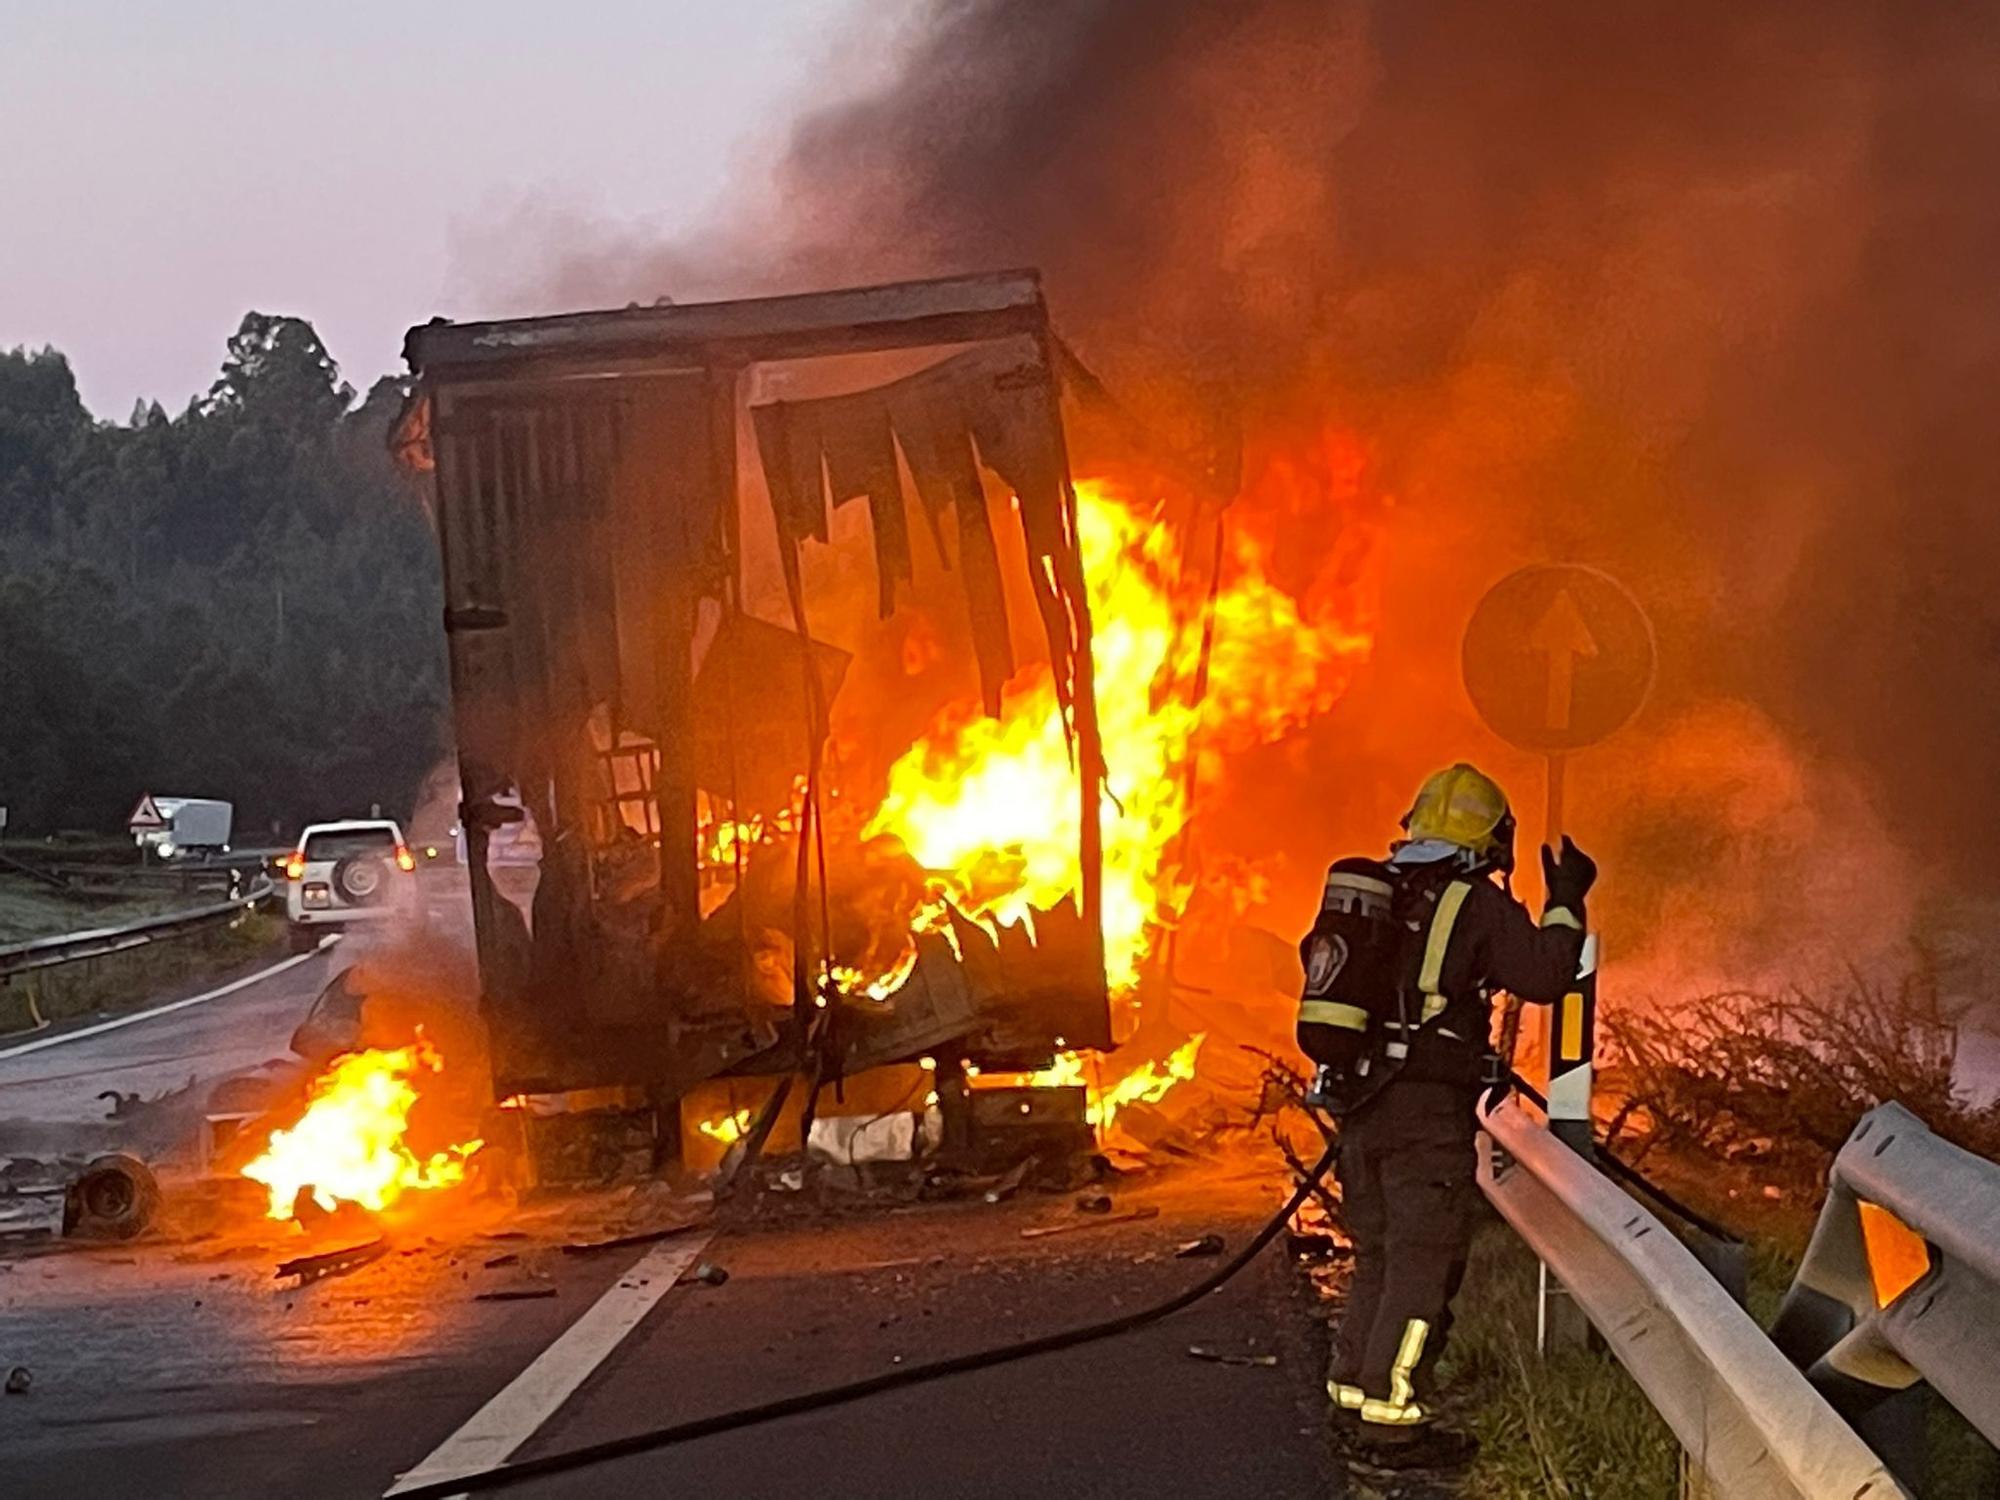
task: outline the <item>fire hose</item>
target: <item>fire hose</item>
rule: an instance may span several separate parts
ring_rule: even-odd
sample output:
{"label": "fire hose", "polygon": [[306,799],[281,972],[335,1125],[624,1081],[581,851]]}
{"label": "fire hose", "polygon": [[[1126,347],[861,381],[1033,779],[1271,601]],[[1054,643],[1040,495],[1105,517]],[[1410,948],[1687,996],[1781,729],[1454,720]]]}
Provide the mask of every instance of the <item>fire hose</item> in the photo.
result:
{"label": "fire hose", "polygon": [[438,1500],[477,1491],[487,1491],[604,1462],[640,1455],[697,1439],[831,1407],[942,1378],[1065,1350],[1131,1332],[1181,1311],[1222,1286],[1240,1272],[1270,1243],[1319,1185],[1334,1163],[1336,1148],[1330,1144],[1290,1198],[1235,1256],[1209,1275],[1161,1303],[1110,1319],[1008,1344],[899,1369],[857,1381],[448,1478],[399,1491],[397,1500]]}
{"label": "fire hose", "polygon": [[[1611,1153],[1606,1142],[1599,1142],[1592,1162],[1633,1190],[1649,1198],[1703,1234],[1723,1244],[1740,1245],[1743,1238],[1696,1210]],[[1518,1073],[1509,1069],[1504,1090],[1520,1094],[1546,1113],[1547,1099]]]}

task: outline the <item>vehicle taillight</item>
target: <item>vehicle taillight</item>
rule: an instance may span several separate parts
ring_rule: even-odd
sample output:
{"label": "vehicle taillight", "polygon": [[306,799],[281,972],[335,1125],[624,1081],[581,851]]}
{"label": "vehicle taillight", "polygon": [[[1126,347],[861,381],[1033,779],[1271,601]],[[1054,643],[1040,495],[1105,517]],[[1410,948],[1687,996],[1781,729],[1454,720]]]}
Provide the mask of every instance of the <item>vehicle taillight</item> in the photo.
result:
{"label": "vehicle taillight", "polygon": [[395,850],[394,858],[398,867],[405,872],[413,872],[417,866],[413,855],[406,845],[398,844]]}
{"label": "vehicle taillight", "polygon": [[284,868],[287,878],[294,881],[302,879],[305,872],[306,863],[302,853],[294,852],[286,858]]}

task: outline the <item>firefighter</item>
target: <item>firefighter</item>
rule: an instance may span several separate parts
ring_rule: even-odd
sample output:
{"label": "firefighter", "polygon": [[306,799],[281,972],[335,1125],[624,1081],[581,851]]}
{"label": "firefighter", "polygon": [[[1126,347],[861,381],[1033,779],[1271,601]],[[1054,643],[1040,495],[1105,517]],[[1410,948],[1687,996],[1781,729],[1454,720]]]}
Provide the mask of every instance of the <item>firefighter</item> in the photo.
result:
{"label": "firefighter", "polygon": [[1559,852],[1542,847],[1546,902],[1539,926],[1503,884],[1513,869],[1514,820],[1502,788],[1470,765],[1457,764],[1427,779],[1402,823],[1407,834],[1384,861],[1344,859],[1332,867],[1320,919],[1301,947],[1308,977],[1298,1025],[1301,1045],[1321,1065],[1319,1092],[1340,1119],[1337,1172],[1355,1269],[1328,1376],[1337,1429],[1352,1457],[1383,1468],[1454,1467],[1471,1458],[1473,1438],[1438,1424],[1430,1386],[1451,1324],[1450,1306],[1464,1272],[1477,1197],[1474,1175],[1475,1098],[1501,1071],[1490,1045],[1490,995],[1503,989],[1525,1003],[1554,1003],[1575,979],[1585,929],[1584,898],[1596,876],[1596,865],[1565,836]]}

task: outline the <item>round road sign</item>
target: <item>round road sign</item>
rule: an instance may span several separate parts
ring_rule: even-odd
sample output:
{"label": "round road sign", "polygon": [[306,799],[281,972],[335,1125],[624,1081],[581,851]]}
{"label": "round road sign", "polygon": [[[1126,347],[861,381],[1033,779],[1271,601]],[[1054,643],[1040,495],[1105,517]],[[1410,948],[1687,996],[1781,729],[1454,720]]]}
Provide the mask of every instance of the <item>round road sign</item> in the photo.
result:
{"label": "round road sign", "polygon": [[1637,602],[1620,583],[1595,569],[1569,564],[1539,564],[1521,569],[1500,580],[1480,600],[1467,627],[1462,647],[1462,669],[1467,692],[1484,720],[1499,736],[1522,748],[1551,753],[1578,749],[1606,738],[1631,719],[1647,696],[1655,670],[1655,650],[1651,624]]}

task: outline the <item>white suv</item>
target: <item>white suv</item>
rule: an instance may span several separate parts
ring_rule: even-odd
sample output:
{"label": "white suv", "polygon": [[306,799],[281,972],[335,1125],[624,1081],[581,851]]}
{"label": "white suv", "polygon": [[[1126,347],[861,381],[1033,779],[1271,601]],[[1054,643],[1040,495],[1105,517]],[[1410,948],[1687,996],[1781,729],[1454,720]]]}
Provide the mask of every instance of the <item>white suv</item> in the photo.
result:
{"label": "white suv", "polygon": [[308,951],[318,944],[322,927],[419,915],[422,911],[415,860],[397,823],[383,818],[308,825],[283,867],[286,878],[286,908],[293,951]]}

